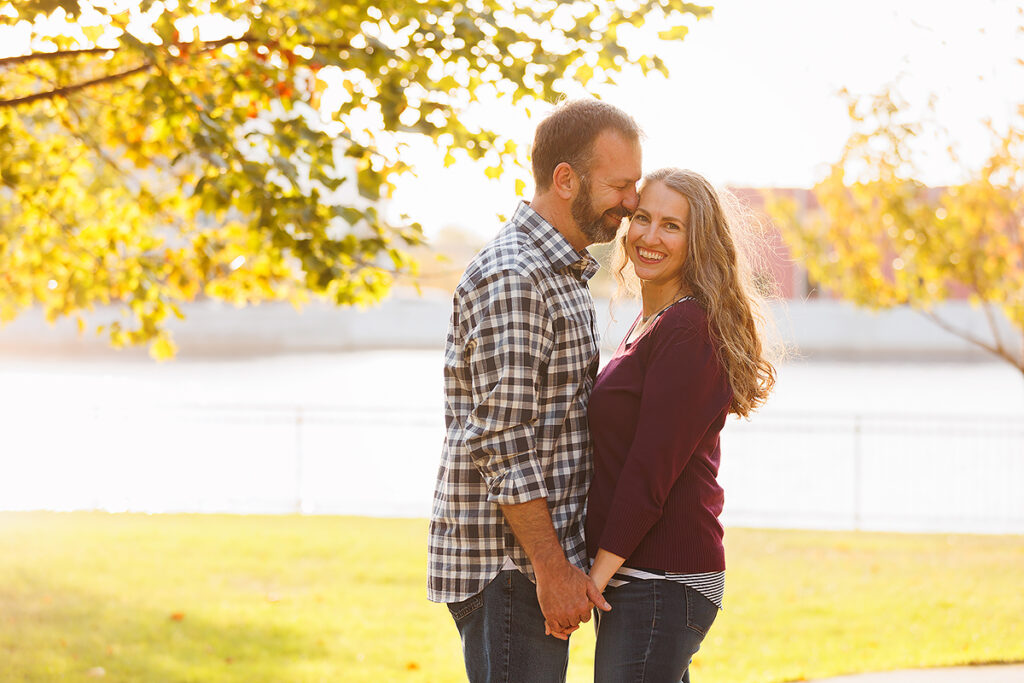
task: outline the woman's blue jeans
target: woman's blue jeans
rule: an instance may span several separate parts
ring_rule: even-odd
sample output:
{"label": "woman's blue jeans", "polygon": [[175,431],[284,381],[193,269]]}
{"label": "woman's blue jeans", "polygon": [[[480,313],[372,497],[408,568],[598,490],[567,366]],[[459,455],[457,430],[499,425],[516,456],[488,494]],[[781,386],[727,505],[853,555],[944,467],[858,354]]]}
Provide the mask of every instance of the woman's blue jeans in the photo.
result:
{"label": "woman's blue jeans", "polygon": [[719,608],[698,591],[686,585],[665,580],[639,580],[605,591],[604,595],[613,608],[610,612],[597,612],[597,640],[595,658],[595,683],[689,683],[689,664],[717,615]]}
{"label": "woman's blue jeans", "polygon": [[545,635],[545,620],[538,603],[535,585],[520,572],[507,570],[501,572],[483,591],[466,600],[447,604],[460,634],[467,674],[470,683],[565,683],[568,659],[568,642]]}

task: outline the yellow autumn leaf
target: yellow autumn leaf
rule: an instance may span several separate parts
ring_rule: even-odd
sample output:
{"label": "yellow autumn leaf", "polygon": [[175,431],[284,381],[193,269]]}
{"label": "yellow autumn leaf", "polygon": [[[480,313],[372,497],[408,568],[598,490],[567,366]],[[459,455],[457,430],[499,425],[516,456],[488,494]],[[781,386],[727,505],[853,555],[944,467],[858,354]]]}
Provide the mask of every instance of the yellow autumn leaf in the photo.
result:
{"label": "yellow autumn leaf", "polygon": [[149,350],[150,356],[159,361],[164,361],[172,359],[175,355],[177,351],[176,345],[166,336],[162,336],[151,343]]}

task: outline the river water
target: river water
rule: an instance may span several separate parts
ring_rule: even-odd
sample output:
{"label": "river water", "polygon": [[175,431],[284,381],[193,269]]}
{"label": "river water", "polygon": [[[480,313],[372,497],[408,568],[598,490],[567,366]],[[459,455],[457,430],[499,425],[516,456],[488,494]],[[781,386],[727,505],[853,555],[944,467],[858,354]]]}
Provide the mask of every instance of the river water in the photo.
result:
{"label": "river water", "polygon": [[[102,509],[111,511],[354,514],[426,517],[443,436],[440,350],[364,352],[177,361],[160,365],[143,359],[0,360],[0,509]],[[732,525],[1024,533],[1024,379],[1008,365],[993,363],[793,362],[781,366],[777,391],[763,411],[749,421],[730,421],[723,436],[722,480],[727,496],[725,522]]]}

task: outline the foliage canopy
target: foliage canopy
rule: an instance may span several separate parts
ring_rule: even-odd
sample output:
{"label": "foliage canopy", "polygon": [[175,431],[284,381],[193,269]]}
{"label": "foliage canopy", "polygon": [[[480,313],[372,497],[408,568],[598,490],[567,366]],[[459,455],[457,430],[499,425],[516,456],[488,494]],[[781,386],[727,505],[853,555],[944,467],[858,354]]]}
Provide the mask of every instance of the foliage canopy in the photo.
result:
{"label": "foliage canopy", "polygon": [[[993,145],[989,158],[960,184],[940,188],[928,187],[918,180],[919,170],[914,163],[914,143],[930,127],[908,113],[908,103],[890,88],[874,96],[856,97],[846,93],[849,115],[856,128],[827,174],[813,189],[817,209],[802,214],[793,202],[776,198],[768,204],[797,258],[805,264],[811,278],[828,290],[856,304],[876,309],[908,304],[940,326],[1024,371],[1024,104],[1004,129],[989,124]],[[967,294],[971,303],[984,311],[989,329],[987,336],[956,327],[935,311],[935,304],[955,294]],[[1015,329],[1009,338],[998,320],[1000,311]],[[956,159],[951,145],[947,151]]]}
{"label": "foliage canopy", "polygon": [[629,50],[619,35],[651,21],[664,41],[684,38],[689,20],[707,15],[711,9],[678,0],[602,0],[578,4],[547,0],[422,0],[395,2],[307,0],[0,0],[0,40],[24,39],[24,49],[0,61],[0,319],[7,322],[32,305],[41,305],[50,319],[81,314],[101,304],[123,304],[126,313],[105,328],[113,345],[146,344],[161,359],[175,352],[166,324],[170,315],[182,316],[180,303],[204,296],[242,304],[322,295],[341,305],[369,303],[385,295],[395,274],[416,271],[407,249],[424,241],[418,223],[388,224],[379,211],[399,175],[412,170],[402,161],[403,139],[426,135],[453,161],[456,150],[487,163],[492,178],[517,158],[516,139],[467,123],[461,113],[474,102],[501,97],[515,103],[556,100],[567,88],[565,78],[591,88],[625,69],[666,73],[657,40]]}

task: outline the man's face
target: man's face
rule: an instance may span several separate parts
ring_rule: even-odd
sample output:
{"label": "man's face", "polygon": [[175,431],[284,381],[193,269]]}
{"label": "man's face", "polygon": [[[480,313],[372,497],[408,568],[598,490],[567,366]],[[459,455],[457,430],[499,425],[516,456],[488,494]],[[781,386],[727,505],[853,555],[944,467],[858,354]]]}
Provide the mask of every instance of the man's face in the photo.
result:
{"label": "man's face", "polygon": [[592,162],[589,169],[579,175],[581,181],[579,189],[571,205],[571,212],[577,226],[591,243],[603,243],[613,240],[623,219],[630,217],[637,206],[638,198],[635,185],[641,179],[641,153],[639,143],[626,139],[616,131],[609,129],[600,133],[594,143]]}

